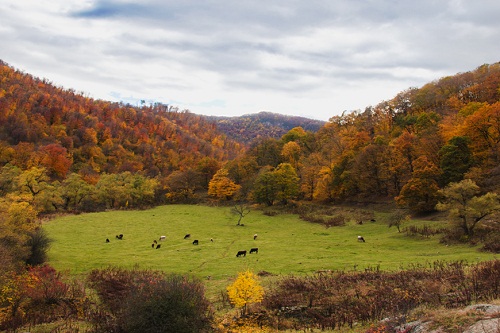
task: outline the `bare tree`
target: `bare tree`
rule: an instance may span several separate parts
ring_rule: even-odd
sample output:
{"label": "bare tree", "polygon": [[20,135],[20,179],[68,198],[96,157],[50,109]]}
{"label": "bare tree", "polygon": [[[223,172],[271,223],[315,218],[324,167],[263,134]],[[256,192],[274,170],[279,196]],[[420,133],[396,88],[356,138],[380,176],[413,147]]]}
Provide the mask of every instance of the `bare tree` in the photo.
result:
{"label": "bare tree", "polygon": [[392,213],[388,216],[388,220],[387,220],[389,228],[394,226],[397,228],[398,232],[401,232],[401,226],[410,219],[410,216],[406,210],[401,209],[397,209]]}
{"label": "bare tree", "polygon": [[238,220],[237,225],[242,225],[241,222],[242,219],[249,213],[250,213],[250,208],[245,204],[237,204],[231,208],[231,213],[238,216],[239,217]]}

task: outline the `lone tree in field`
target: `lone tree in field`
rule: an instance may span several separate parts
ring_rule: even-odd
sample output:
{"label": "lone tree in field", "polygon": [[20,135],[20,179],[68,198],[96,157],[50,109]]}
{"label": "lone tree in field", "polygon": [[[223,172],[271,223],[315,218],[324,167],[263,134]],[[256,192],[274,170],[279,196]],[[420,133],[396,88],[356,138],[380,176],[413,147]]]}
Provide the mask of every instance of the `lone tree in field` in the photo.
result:
{"label": "lone tree in field", "polygon": [[404,223],[410,219],[410,216],[407,211],[406,211],[402,209],[398,209],[391,213],[388,217],[388,226],[389,228],[394,226],[397,228],[398,232],[401,232],[401,227]]}
{"label": "lone tree in field", "polygon": [[259,283],[257,278],[254,273],[249,270],[246,271],[239,273],[237,278],[233,284],[227,287],[228,295],[231,302],[233,304],[237,307],[242,309],[242,314],[247,314],[247,304],[258,303],[262,301],[264,293],[264,289]]}
{"label": "lone tree in field", "polygon": [[469,178],[457,183],[450,183],[447,187],[440,191],[443,198],[436,207],[438,210],[447,211],[451,220],[457,223],[467,237],[473,237],[476,226],[485,218],[500,210],[500,205],[499,196],[495,193],[487,193],[481,196],[477,196],[480,191],[479,187]]}
{"label": "lone tree in field", "polygon": [[242,218],[246,216],[249,212],[250,214],[250,210],[247,205],[243,204],[237,204],[231,208],[231,213],[237,216],[238,216],[238,220],[237,225],[242,225],[241,222]]}

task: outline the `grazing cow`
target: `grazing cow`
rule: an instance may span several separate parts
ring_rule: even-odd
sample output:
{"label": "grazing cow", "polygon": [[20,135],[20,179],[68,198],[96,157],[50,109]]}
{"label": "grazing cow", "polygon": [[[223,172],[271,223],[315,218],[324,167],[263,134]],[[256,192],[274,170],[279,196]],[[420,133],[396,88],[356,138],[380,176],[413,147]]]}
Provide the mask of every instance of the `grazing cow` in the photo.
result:
{"label": "grazing cow", "polygon": [[106,239],[106,243],[109,243],[110,241],[107,237]]}
{"label": "grazing cow", "polygon": [[258,235],[256,234],[254,234],[253,239],[256,240]]}
{"label": "grazing cow", "polygon": [[376,222],[376,219],[372,219],[369,221],[373,222]]}
{"label": "grazing cow", "polygon": [[151,243],[153,244],[151,245],[154,250],[155,247],[155,243]]}
{"label": "grazing cow", "polygon": [[161,244],[157,244],[156,249],[159,249],[161,246]]}
{"label": "grazing cow", "polygon": [[365,239],[361,236],[359,236],[357,237],[358,241],[365,242]]}
{"label": "grazing cow", "polygon": [[191,235],[190,234],[186,234],[184,237],[184,239],[187,239],[191,237]]}
{"label": "grazing cow", "polygon": [[197,240],[195,240],[191,243],[194,245],[198,245],[199,243],[199,241]]}
{"label": "grazing cow", "polygon": [[210,240],[212,243],[214,241],[212,237]]}
{"label": "grazing cow", "polygon": [[245,256],[246,256],[247,251],[245,250],[240,250],[242,251],[238,251],[236,257]]}
{"label": "grazing cow", "polygon": [[258,248],[251,248],[249,252],[250,254],[254,253],[258,253]]}
{"label": "grazing cow", "polygon": [[155,240],[152,242],[155,244],[157,244],[157,241]]}
{"label": "grazing cow", "polygon": [[116,238],[122,240],[123,238],[123,234],[119,234],[121,235],[116,235]]}
{"label": "grazing cow", "polygon": [[166,236],[160,236],[159,240],[162,241],[164,241],[166,238]]}

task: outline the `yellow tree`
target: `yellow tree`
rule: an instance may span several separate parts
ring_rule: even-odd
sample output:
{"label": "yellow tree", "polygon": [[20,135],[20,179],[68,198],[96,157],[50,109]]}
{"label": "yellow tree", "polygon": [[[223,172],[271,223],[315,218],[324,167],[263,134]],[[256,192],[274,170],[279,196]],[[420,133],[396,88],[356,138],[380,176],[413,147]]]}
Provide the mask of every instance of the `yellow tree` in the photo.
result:
{"label": "yellow tree", "polygon": [[242,314],[246,314],[247,310],[247,305],[254,303],[259,303],[263,300],[264,291],[263,287],[259,283],[258,279],[254,273],[249,270],[239,273],[238,276],[233,284],[227,287],[228,295],[231,302],[233,304],[237,307],[242,309]]}
{"label": "yellow tree", "polygon": [[299,161],[301,152],[301,148],[299,144],[298,143],[294,141],[290,141],[285,144],[284,145],[282,149],[281,154],[285,160],[289,163],[297,170],[299,167]]}
{"label": "yellow tree", "polygon": [[219,169],[215,174],[209,183],[208,188],[208,195],[216,198],[220,200],[224,199],[228,200],[232,198],[240,190],[241,186],[233,182],[228,176],[228,171],[225,169]]}

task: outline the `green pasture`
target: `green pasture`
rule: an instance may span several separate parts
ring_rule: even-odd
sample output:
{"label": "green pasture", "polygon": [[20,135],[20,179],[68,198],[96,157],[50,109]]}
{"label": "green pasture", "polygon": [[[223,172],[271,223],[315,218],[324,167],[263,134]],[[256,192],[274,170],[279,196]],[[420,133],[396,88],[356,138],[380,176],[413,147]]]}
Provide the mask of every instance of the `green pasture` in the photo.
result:
{"label": "green pasture", "polygon": [[[63,216],[45,223],[44,227],[53,242],[49,251],[49,262],[57,269],[76,275],[87,273],[94,268],[104,268],[109,266],[134,267],[180,273],[189,273],[204,279],[220,281],[233,277],[240,271],[248,269],[258,272],[265,271],[276,275],[313,273],[320,270],[348,270],[379,266],[384,270],[392,270],[418,263],[464,260],[471,263],[495,258],[494,254],[484,253],[471,246],[447,246],[440,244],[437,237],[432,238],[408,237],[383,223],[383,216],[377,216],[377,223],[367,222],[361,225],[352,223],[342,227],[327,228],[323,226],[302,221],[295,215],[266,216],[260,211],[253,211],[242,220],[243,226],[236,226],[237,218],[229,212],[230,208],[187,205],[169,205],[141,211],[115,211]],[[237,250],[248,250],[258,246],[259,254],[248,254],[244,257],[236,257]],[[154,239],[158,240],[161,235],[167,236],[160,249],[151,248]],[[418,223],[438,224],[444,222],[412,221]],[[359,234],[366,239],[365,243],[356,241]],[[124,234],[123,240],[115,239],[116,234]],[[184,235],[190,233],[192,238],[185,240]],[[199,245],[191,244],[194,239],[199,240]],[[257,240],[253,239],[253,234],[258,234]],[[107,237],[111,242],[105,243]]]}

